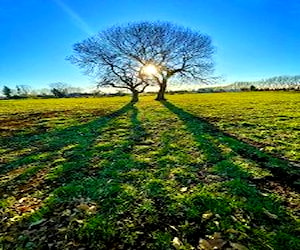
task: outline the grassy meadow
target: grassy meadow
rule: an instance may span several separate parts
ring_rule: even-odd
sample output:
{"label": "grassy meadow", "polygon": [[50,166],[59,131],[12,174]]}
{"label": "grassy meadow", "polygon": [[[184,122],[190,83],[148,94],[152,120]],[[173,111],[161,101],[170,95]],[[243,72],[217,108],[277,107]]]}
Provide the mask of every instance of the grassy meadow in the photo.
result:
{"label": "grassy meadow", "polygon": [[300,204],[300,144],[300,94],[291,92],[250,92],[244,93],[190,94],[168,95],[166,102],[156,102],[153,96],[143,96],[137,104],[130,104],[128,97],[28,100],[0,100],[0,249],[231,249],[300,249],[300,222],[299,218]]}

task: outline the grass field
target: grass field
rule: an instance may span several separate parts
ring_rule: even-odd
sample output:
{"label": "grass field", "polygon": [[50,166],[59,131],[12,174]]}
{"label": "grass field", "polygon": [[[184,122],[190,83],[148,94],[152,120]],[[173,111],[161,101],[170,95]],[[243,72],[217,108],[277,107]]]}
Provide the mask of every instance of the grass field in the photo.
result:
{"label": "grass field", "polygon": [[300,95],[296,93],[255,92],[251,93],[232,93],[168,95],[168,102],[155,102],[153,96],[144,96],[137,105],[128,104],[129,97],[71,99],[0,101],[0,155],[0,249],[103,249],[286,249],[300,249],[300,234],[299,155]]}

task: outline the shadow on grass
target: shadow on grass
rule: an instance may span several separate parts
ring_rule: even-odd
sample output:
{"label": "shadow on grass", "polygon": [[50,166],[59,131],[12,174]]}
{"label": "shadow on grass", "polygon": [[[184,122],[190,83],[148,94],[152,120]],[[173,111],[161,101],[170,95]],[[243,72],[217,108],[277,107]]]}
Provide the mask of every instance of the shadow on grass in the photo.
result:
{"label": "shadow on grass", "polygon": [[[258,164],[259,166],[268,170],[272,173],[273,179],[293,188],[299,191],[300,189],[300,170],[287,161],[275,157],[262,151],[258,148],[240,140],[235,137],[220,130],[215,126],[202,118],[189,113],[169,102],[166,101],[162,104],[179,117],[186,124],[187,128],[194,136],[197,141],[203,146],[202,149],[206,153],[208,162],[212,164],[219,162],[224,158],[219,148],[213,143],[212,138],[217,140],[220,143],[224,144],[237,154]],[[268,180],[270,180],[270,176],[267,176]]]}
{"label": "shadow on grass", "polygon": [[[24,171],[20,171],[20,175],[16,170],[16,177],[12,179],[8,182],[12,183],[18,180],[26,180],[31,175],[50,163],[55,163],[54,160],[58,158],[60,153],[64,157],[64,152],[60,152],[60,150],[70,150],[66,147],[74,146],[73,149],[79,153],[85,149],[97,136],[101,134],[101,130],[106,127],[108,123],[117,117],[127,112],[132,108],[131,102],[120,109],[110,114],[104,116],[99,119],[96,119],[91,122],[81,125],[68,127],[67,129],[57,130],[42,134],[33,136],[34,138],[29,141],[26,141],[27,144],[22,146],[25,148],[34,145],[35,150],[30,151],[30,153],[17,159],[2,165],[0,169],[0,175],[10,174],[8,173],[24,166],[31,166]],[[81,154],[78,154],[78,158],[82,159]],[[5,183],[6,186],[10,183]]]}
{"label": "shadow on grass", "polygon": [[[296,241],[294,220],[275,198],[265,196],[249,182],[249,173],[233,162],[231,153],[225,153],[217,146],[219,141],[234,150],[237,146],[233,138],[213,129],[207,122],[202,121],[169,103],[164,104],[187,125],[179,134],[175,134],[181,124],[165,117],[171,113],[165,109],[155,114],[155,122],[148,117],[147,123],[154,131],[151,138],[153,144],[146,143],[148,132],[138,117],[139,111],[135,106],[129,105],[121,112],[114,116],[94,121],[87,126],[79,126],[76,133],[61,131],[63,142],[59,142],[56,138],[49,138],[49,149],[54,149],[61,153],[45,160],[57,161],[54,166],[50,165],[46,180],[33,188],[43,192],[33,197],[42,197],[42,202],[39,208],[27,216],[21,217],[7,223],[6,231],[0,241],[4,249],[160,249],[171,249],[173,237],[179,237],[182,242],[182,249],[191,249],[191,245],[197,247],[200,239],[220,231],[228,244],[224,247],[229,247],[229,241],[255,246],[253,249],[266,249],[270,241],[270,246],[282,246],[288,249],[297,249],[300,243]],[[177,142],[190,132],[198,147],[196,151],[205,156],[205,161],[191,162],[185,150]],[[25,176],[24,182],[29,183],[33,180]],[[154,155],[144,153],[157,150]],[[157,127],[164,131],[156,131]],[[163,128],[158,126],[163,122]],[[68,137],[77,135],[73,139]],[[24,195],[32,193],[26,191]]]}
{"label": "shadow on grass", "polygon": [[39,160],[44,161],[48,161],[49,157],[45,157],[44,154],[46,152],[54,152],[59,150],[65,146],[78,143],[78,138],[84,140],[86,136],[87,138],[91,133],[95,134],[91,136],[95,136],[99,131],[95,131],[95,129],[101,129],[101,127],[105,127],[107,123],[111,120],[128,111],[132,106],[131,102],[127,104],[118,110],[111,113],[103,116],[99,119],[96,119],[90,122],[75,126],[68,127],[64,129],[60,129],[49,132],[27,136],[15,136],[11,138],[5,138],[1,140],[1,144],[8,145],[16,150],[30,148],[29,152],[23,154],[18,158],[1,165],[0,171],[0,175],[4,174],[21,166],[30,164]]}
{"label": "shadow on grass", "polygon": [[[60,132],[55,136],[63,136],[64,141],[57,141],[51,137],[47,143],[50,149],[60,150],[62,148],[66,148],[64,159],[56,166],[51,168],[47,175],[47,179],[32,187],[33,191],[40,190],[44,200],[38,210],[26,216],[18,218],[14,223],[3,220],[7,226],[2,228],[4,235],[0,240],[4,248],[11,248],[18,247],[23,249],[32,248],[47,248],[52,245],[63,250],[68,243],[71,249],[77,248],[77,244],[110,249],[115,245],[128,244],[130,240],[127,235],[133,230],[124,225],[124,230],[120,230],[120,224],[126,214],[130,217],[130,209],[137,199],[136,183],[143,180],[148,166],[145,162],[134,161],[130,153],[134,145],[138,144],[145,138],[146,133],[137,117],[139,112],[133,104],[129,104],[110,116],[101,118],[85,125],[73,127]],[[3,192],[8,196],[16,193],[15,179],[11,179],[9,185],[13,189],[11,193],[4,187]],[[18,191],[21,197],[32,194],[28,190],[24,192],[24,186],[20,186]],[[30,170],[22,176],[24,183],[28,183],[32,180],[28,178]],[[128,114],[128,122],[118,119],[124,114]],[[17,242],[10,242],[9,237],[12,233]],[[58,160],[56,155],[46,161]],[[79,132],[85,136],[81,139],[77,136]],[[136,177],[131,179],[129,172]],[[82,228],[81,220],[86,222]],[[9,218],[9,213],[2,216]],[[75,134],[77,138],[69,139]],[[100,208],[100,213],[95,212]],[[63,234],[67,231],[67,235]]]}
{"label": "shadow on grass", "polygon": [[[2,221],[5,224],[11,215],[6,213],[6,208],[11,205],[16,206],[18,202],[20,206],[15,208],[17,214],[21,214],[31,209],[31,204],[27,204],[25,198],[33,195],[41,202],[46,197],[55,189],[72,181],[79,180],[87,175],[93,175],[97,169],[94,169],[91,160],[97,152],[93,149],[93,145],[98,138],[101,137],[105,128],[117,118],[133,108],[132,104],[128,104],[120,109],[110,114],[83,125],[77,126],[73,126],[63,130],[55,131],[42,135],[39,139],[39,144],[43,149],[40,151],[32,152],[31,155],[19,160],[11,162],[3,166],[1,170],[3,174],[0,186],[0,206]],[[6,230],[3,226],[0,230]],[[18,201],[21,197],[23,202]],[[17,171],[15,175],[11,173]]]}
{"label": "shadow on grass", "polygon": [[[203,218],[199,218],[199,214],[203,214],[209,211],[220,216],[217,220],[225,228],[235,228],[245,233],[248,242],[252,242],[254,246],[261,248],[269,247],[268,243],[277,249],[280,249],[284,246],[290,249],[297,249],[300,243],[297,239],[297,231],[298,223],[282,205],[282,203],[276,196],[263,194],[252,175],[247,169],[242,168],[240,163],[234,157],[241,156],[247,162],[253,162],[259,168],[267,169],[272,173],[273,177],[267,176],[258,181],[267,182],[272,178],[284,185],[289,186],[297,190],[299,187],[297,181],[299,177],[299,170],[294,168],[287,162],[260,151],[259,149],[221,131],[213,125],[203,119],[189,113],[169,102],[165,101],[163,105],[176,115],[183,121],[187,131],[192,134],[199,150],[205,155],[205,163],[199,165],[199,179],[203,181],[204,186],[200,192],[195,192],[186,199],[182,199],[179,203],[183,204],[174,210],[174,214],[180,214],[180,211],[186,211],[182,218],[199,225],[198,231],[191,231],[190,238],[194,239],[203,233],[203,228],[207,227],[206,232],[211,234],[215,231],[220,230],[220,226],[205,226],[203,222]],[[275,230],[278,231],[268,238],[260,237]],[[218,195],[219,190],[223,190]],[[191,167],[190,171],[194,171]]]}

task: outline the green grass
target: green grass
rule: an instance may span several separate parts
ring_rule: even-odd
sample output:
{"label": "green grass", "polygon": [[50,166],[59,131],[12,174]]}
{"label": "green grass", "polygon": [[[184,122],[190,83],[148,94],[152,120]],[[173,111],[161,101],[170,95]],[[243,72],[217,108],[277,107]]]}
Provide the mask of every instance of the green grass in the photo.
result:
{"label": "green grass", "polygon": [[293,92],[250,92],[248,93],[226,93],[202,94],[200,98],[198,94],[191,94],[184,97],[180,95],[169,96],[169,100],[176,105],[180,106],[186,111],[205,119],[207,121],[214,124],[220,129],[236,136],[261,148],[265,151],[291,160],[300,161],[300,145],[298,141],[300,137],[300,112],[298,111],[300,106],[300,97],[299,93]]}
{"label": "green grass", "polygon": [[[299,169],[295,166],[299,155],[289,152],[297,149],[297,123],[300,96],[292,93],[228,93],[224,94],[168,95],[169,102],[154,102],[152,96],[143,97],[137,105],[128,104],[128,98],[71,99],[62,100],[0,101],[1,118],[0,216],[0,249],[116,249],[212,249],[216,247],[227,249],[300,249],[299,230]],[[290,138],[283,148],[278,139],[266,129],[272,124]],[[261,126],[268,133],[275,151],[266,146],[267,142],[254,136]],[[284,105],[289,117],[294,117],[289,120],[281,120]],[[250,101],[256,110],[248,111]],[[245,129],[240,122],[252,124]],[[280,100],[278,107],[274,100]],[[243,105],[246,111],[241,112]]]}

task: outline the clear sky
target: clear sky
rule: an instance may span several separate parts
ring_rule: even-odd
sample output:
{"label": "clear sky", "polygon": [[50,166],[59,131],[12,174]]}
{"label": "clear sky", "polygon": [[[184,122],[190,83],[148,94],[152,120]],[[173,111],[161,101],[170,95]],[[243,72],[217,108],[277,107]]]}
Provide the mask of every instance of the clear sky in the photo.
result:
{"label": "clear sky", "polygon": [[300,74],[300,0],[147,0],[141,1],[131,0],[0,0],[0,88],[4,85],[12,87],[18,84],[25,84],[37,88],[48,87],[48,83],[61,81],[74,86],[88,87],[93,84],[92,79],[85,75],[75,66],[64,59],[72,53],[72,45],[101,30],[116,24],[121,24],[134,21],[144,21],[153,20],[170,21],[180,25],[187,26],[211,36],[214,44],[217,49],[215,57],[216,67],[216,74],[225,78],[226,82],[241,80],[256,80],[278,75],[293,75]]}

